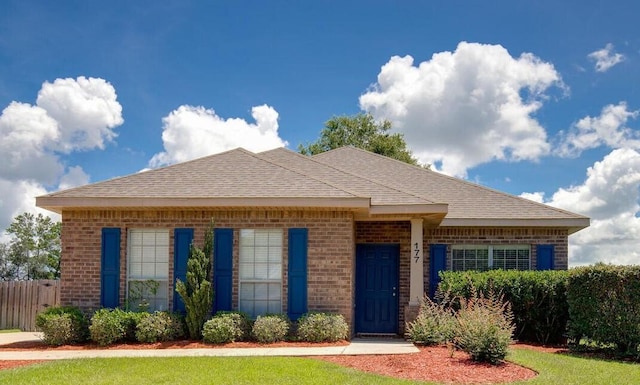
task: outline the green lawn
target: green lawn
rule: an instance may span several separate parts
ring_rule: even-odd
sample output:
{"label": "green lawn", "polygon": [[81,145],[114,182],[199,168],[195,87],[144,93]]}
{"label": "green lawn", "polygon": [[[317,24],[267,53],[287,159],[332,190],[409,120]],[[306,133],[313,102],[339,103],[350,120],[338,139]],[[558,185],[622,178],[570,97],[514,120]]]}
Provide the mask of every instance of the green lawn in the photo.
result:
{"label": "green lawn", "polygon": [[0,329],[0,333],[11,333],[20,332],[20,329]]}
{"label": "green lawn", "polygon": [[[272,357],[191,357],[187,358],[121,358],[54,361],[29,367],[0,371],[0,384],[59,384],[80,383],[101,384],[193,384],[204,383],[227,384],[276,384],[280,385],[295,384],[415,384],[415,382],[394,379],[360,372],[322,361],[306,358]],[[543,353],[526,350],[514,349],[508,359],[538,371],[540,375],[535,379],[521,383],[534,385],[541,384],[640,384],[640,365],[572,357],[564,355]]]}
{"label": "green lawn", "polygon": [[512,349],[507,359],[511,361],[536,370],[540,374],[534,379],[524,383],[533,385],[544,384],[557,384],[570,385],[574,384],[587,385],[615,384],[619,385],[634,384],[640,384],[640,364],[635,364],[584,358],[559,354],[542,353],[523,349]]}

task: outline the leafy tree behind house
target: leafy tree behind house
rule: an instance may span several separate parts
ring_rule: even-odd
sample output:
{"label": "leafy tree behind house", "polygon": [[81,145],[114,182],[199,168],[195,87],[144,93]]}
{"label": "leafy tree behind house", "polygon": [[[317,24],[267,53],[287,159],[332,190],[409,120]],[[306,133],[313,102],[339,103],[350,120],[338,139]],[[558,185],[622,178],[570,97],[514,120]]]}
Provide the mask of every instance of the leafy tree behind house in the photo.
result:
{"label": "leafy tree behind house", "polygon": [[402,161],[414,165],[418,165],[418,161],[407,148],[403,135],[399,133],[391,134],[391,121],[376,122],[371,114],[360,113],[353,116],[336,116],[327,121],[317,141],[306,146],[302,145],[298,147],[299,152],[305,155],[313,155],[345,146],[352,146]]}
{"label": "leafy tree behind house", "polygon": [[16,216],[6,231],[10,238],[8,243],[0,245],[0,280],[20,280],[53,279],[59,278],[60,272],[60,236],[61,224],[41,214],[36,215],[29,213],[24,213]]}

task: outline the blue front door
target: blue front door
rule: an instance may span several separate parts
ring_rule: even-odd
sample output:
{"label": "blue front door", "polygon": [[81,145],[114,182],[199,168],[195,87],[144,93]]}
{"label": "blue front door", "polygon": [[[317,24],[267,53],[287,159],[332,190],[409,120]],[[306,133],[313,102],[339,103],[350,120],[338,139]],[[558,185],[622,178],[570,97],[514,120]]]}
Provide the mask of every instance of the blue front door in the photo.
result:
{"label": "blue front door", "polygon": [[356,292],[355,329],[356,333],[398,333],[398,298],[399,276],[399,245],[360,244],[356,246]]}

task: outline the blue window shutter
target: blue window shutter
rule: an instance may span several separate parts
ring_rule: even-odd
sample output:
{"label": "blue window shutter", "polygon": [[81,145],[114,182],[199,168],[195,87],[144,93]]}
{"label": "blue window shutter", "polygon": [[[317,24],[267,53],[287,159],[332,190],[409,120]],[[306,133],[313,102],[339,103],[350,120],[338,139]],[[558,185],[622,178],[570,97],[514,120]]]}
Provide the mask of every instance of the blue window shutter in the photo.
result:
{"label": "blue window shutter", "polygon": [[232,260],[233,256],[233,229],[227,228],[218,228],[214,230],[214,249],[213,253],[214,265],[213,279],[214,283],[214,313],[220,311],[228,311],[232,310],[232,280],[233,264]]}
{"label": "blue window shutter", "polygon": [[301,316],[307,312],[307,255],[308,229],[304,228],[290,228],[288,234],[288,315],[291,320],[296,320]]}
{"label": "blue window shutter", "polygon": [[173,310],[176,312],[185,313],[185,306],[183,301],[179,294],[175,290],[175,285],[177,278],[184,282],[186,281],[187,265],[188,258],[190,253],[190,249],[194,234],[194,230],[191,228],[176,228],[174,231],[174,282],[173,305]]}
{"label": "blue window shutter", "polygon": [[555,254],[554,245],[537,245],[537,265],[536,270],[550,270],[554,269],[554,264]]}
{"label": "blue window shutter", "polygon": [[429,295],[432,298],[434,298],[440,279],[439,272],[446,270],[447,244],[431,244],[430,247],[430,252]]}
{"label": "blue window shutter", "polygon": [[103,228],[101,242],[101,296],[100,301],[101,307],[108,308],[115,308],[119,306],[120,274],[120,236],[121,232],[120,228]]}

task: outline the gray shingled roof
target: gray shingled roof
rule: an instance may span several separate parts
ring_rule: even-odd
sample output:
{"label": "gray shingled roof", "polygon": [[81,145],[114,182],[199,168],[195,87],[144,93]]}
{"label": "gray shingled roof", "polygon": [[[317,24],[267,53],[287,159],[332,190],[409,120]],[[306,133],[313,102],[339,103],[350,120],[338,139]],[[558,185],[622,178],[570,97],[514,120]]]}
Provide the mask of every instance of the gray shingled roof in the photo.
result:
{"label": "gray shingled roof", "polygon": [[390,214],[434,217],[444,225],[524,225],[523,220],[531,225],[567,227],[573,232],[588,226],[588,218],[494,190],[352,147],[344,147],[310,157],[282,148],[255,154],[243,149],[237,149],[179,164],[49,194],[37,198],[37,205],[59,213],[62,209],[110,207],[295,207],[354,208],[370,218],[384,213],[388,219]]}
{"label": "gray shingled roof", "polygon": [[448,218],[561,218],[565,219],[585,217],[566,211],[501,192],[476,184],[392,159],[352,147],[344,147],[313,156],[313,159],[343,171],[373,181],[390,185],[399,186],[407,192],[434,202],[445,202],[449,204]]}
{"label": "gray shingled roof", "polygon": [[333,186],[318,179],[314,179],[271,162],[267,161],[258,155],[241,148],[225,152],[162,168],[143,172],[54,193],[47,195],[49,197],[91,197],[182,198],[263,197],[342,197],[355,197],[356,195]]}

